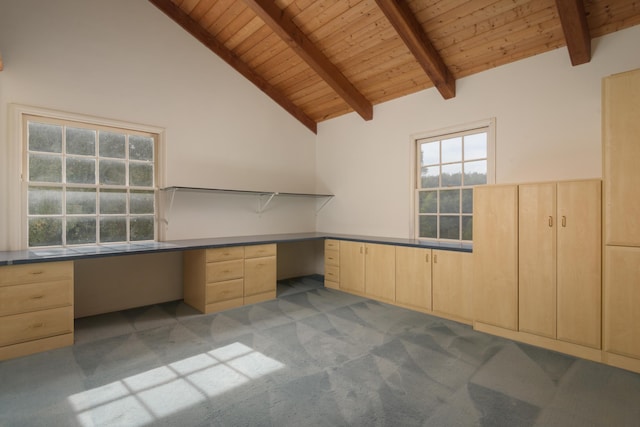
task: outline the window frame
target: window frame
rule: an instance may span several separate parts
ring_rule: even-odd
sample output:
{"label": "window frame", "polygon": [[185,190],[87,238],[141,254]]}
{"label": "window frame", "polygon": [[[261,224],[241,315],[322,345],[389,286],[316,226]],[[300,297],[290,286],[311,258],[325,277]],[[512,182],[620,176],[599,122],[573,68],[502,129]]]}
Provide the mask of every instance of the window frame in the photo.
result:
{"label": "window frame", "polygon": [[[472,134],[478,131],[487,130],[487,184],[495,184],[495,160],[496,156],[495,145],[495,118],[487,119],[422,133],[415,134],[411,136],[411,208],[411,228],[410,235],[416,240],[428,242],[441,242],[465,244],[472,243],[472,240],[454,239],[420,237],[420,193],[425,190],[420,187],[421,171],[421,159],[420,152],[421,144],[433,141],[439,141],[458,136]],[[433,187],[437,190],[473,188],[473,186]],[[473,213],[465,214],[461,208],[459,213],[453,213],[452,215],[473,217]],[[438,211],[435,216],[446,215]],[[463,159],[457,163],[465,162]],[[462,205],[462,196],[460,201]]]}
{"label": "window frame", "polygon": [[[164,240],[165,231],[159,218],[162,218],[159,191],[164,186],[165,178],[165,130],[159,127],[103,118],[36,107],[13,104],[10,107],[10,134],[14,143],[10,145],[10,158],[14,159],[13,166],[9,172],[9,198],[10,202],[9,211],[10,230],[9,241],[11,250],[39,250],[49,248],[62,248],[89,245],[102,245],[150,242],[152,240],[138,241],[127,241],[96,243],[77,243],[62,245],[29,247],[29,226],[28,193],[30,184],[38,187],[38,183],[30,183],[27,170],[28,141],[27,122],[31,121],[99,130],[114,130],[133,135],[152,135],[154,139],[154,182],[152,187],[146,187],[146,191],[154,191],[154,241]],[[138,186],[131,186],[127,183],[113,187],[127,192],[139,190]],[[70,185],[74,187],[110,188],[97,182],[93,184]],[[64,189],[68,185],[63,178],[60,183],[46,183],[47,187],[60,187]],[[63,211],[61,217],[65,218],[65,203],[63,198]],[[101,216],[96,203],[96,212],[92,216]],[[132,214],[127,210],[127,225]],[[96,151],[94,158],[99,159],[99,153]],[[129,239],[129,227],[127,227],[127,239]],[[61,154],[63,161],[65,156]]]}

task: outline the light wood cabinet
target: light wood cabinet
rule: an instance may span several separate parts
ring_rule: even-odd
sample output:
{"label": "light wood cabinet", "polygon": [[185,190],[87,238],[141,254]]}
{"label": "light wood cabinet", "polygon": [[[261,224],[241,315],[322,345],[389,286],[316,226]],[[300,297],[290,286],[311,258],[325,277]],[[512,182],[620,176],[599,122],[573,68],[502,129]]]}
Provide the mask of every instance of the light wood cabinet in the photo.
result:
{"label": "light wood cabinet", "polygon": [[603,81],[603,110],[604,178],[605,212],[605,243],[609,245],[632,246],[640,246],[640,174],[640,95],[640,69],[607,77]]}
{"label": "light wood cabinet", "polygon": [[519,330],[594,348],[601,348],[601,180],[588,180],[520,185],[519,192]]}
{"label": "light wood cabinet", "polygon": [[624,356],[640,359],[640,248],[616,246],[607,246],[605,256],[605,278],[604,295],[607,302],[605,311],[604,332],[604,347],[606,351]]}
{"label": "light wood cabinet", "polygon": [[340,289],[349,292],[389,302],[395,301],[395,245],[367,244],[358,242],[340,241]]}
{"label": "light wood cabinet", "polygon": [[339,289],[340,277],[340,248],[339,241],[330,239],[326,239],[325,242],[324,258],[325,262],[325,287],[335,289]]}
{"label": "light wood cabinet", "polygon": [[276,297],[276,244],[266,245],[238,246],[187,251],[183,255],[183,272],[184,302],[204,313],[210,313],[274,298]]}
{"label": "light wood cabinet", "polygon": [[432,249],[398,246],[396,249],[396,304],[423,311],[432,311]]}
{"label": "light wood cabinet", "polygon": [[74,344],[73,279],[73,261],[65,262],[40,263],[6,266],[0,267],[0,360],[16,357]]}
{"label": "light wood cabinet", "polygon": [[473,275],[473,257],[471,253],[440,250],[432,250],[432,290],[433,300],[432,305],[433,313],[468,323],[473,319],[472,291]]}
{"label": "light wood cabinet", "polygon": [[244,277],[244,304],[250,304],[276,298],[277,282],[277,264],[276,253],[277,249],[275,244],[269,244],[265,245],[245,246]]}
{"label": "light wood cabinet", "polygon": [[492,185],[474,187],[474,228],[473,269],[474,273],[473,284],[473,317],[475,321],[516,331],[518,327],[518,187],[514,185]]}

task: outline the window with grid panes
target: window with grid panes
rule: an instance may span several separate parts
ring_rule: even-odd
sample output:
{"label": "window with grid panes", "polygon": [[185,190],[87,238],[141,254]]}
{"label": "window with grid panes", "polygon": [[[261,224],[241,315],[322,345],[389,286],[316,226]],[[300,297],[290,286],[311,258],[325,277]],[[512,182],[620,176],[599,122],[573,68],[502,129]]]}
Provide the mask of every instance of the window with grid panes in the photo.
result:
{"label": "window with grid panes", "polygon": [[490,134],[489,126],[416,140],[417,157],[416,204],[416,238],[424,239],[448,240],[465,242],[473,239],[473,186],[488,183]]}
{"label": "window with grid panes", "polygon": [[24,162],[24,178],[27,182],[27,208],[28,246],[33,247],[112,243],[122,243],[156,240],[156,167],[157,135],[151,133],[34,116],[25,115],[23,124],[25,141]]}

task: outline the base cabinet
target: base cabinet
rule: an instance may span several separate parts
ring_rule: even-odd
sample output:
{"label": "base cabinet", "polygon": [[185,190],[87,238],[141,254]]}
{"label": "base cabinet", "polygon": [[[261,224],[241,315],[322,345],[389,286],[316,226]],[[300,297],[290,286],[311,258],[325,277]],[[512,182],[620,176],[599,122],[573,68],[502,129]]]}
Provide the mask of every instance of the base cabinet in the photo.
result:
{"label": "base cabinet", "polygon": [[184,302],[204,313],[210,313],[270,299],[276,298],[276,244],[267,245],[239,246],[188,251],[183,254],[183,270]]}
{"label": "base cabinet", "polygon": [[326,239],[325,244],[324,258],[325,264],[325,279],[324,283],[326,288],[339,289],[340,287],[340,242],[332,239]]}
{"label": "base cabinet", "polygon": [[340,259],[340,289],[349,292],[388,302],[395,302],[395,281],[396,277],[395,254],[396,247],[392,245],[370,244],[347,241],[340,241],[339,255]]}
{"label": "base cabinet", "polygon": [[431,312],[432,308],[432,250],[420,248],[398,246],[396,249],[396,303],[400,305],[419,310]]}
{"label": "base cabinet", "polygon": [[0,360],[12,358],[66,346],[74,344],[73,277],[74,269],[72,260],[65,262],[39,263],[0,267]]}
{"label": "base cabinet", "polygon": [[462,322],[471,323],[473,318],[472,293],[473,261],[472,254],[463,252],[438,250],[433,250],[432,281],[432,305],[433,313]]}

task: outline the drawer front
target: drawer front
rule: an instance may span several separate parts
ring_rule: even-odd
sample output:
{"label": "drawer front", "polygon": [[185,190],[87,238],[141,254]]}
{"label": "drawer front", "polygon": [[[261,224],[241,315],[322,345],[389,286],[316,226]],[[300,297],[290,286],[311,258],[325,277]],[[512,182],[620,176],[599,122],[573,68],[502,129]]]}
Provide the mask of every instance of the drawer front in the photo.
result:
{"label": "drawer front", "polygon": [[214,282],[219,282],[234,279],[242,278],[244,274],[244,260],[239,260],[225,261],[219,262],[207,263],[206,270],[206,279],[207,283]]}
{"label": "drawer front", "polygon": [[332,250],[340,252],[339,251],[340,247],[339,242],[340,241],[328,239],[326,240],[325,241],[325,251]]}
{"label": "drawer front", "polygon": [[325,265],[325,280],[328,280],[334,282],[339,282],[339,267],[335,266],[329,266]]}
{"label": "drawer front", "polygon": [[232,246],[234,247],[229,247],[210,249],[206,249],[206,261],[211,262],[232,260],[243,259],[244,257],[244,247],[240,246]]}
{"label": "drawer front", "polygon": [[14,315],[2,317],[0,320],[0,346],[15,344],[72,332],[73,330],[73,307],[58,308]]}
{"label": "drawer front", "polygon": [[262,257],[275,256],[277,251],[276,244],[268,244],[266,245],[254,245],[245,247],[245,258],[257,258]]}
{"label": "drawer front", "polygon": [[206,291],[206,304],[210,304],[231,299],[242,298],[244,292],[243,279],[236,279],[223,282],[207,284]]}
{"label": "drawer front", "polygon": [[73,261],[65,262],[38,263],[17,265],[5,266],[0,267],[0,286],[7,285],[26,283],[44,282],[51,281],[69,279],[73,279]]}
{"label": "drawer front", "polygon": [[338,266],[339,264],[339,251],[333,250],[325,250],[325,265],[329,265]]}
{"label": "drawer front", "polygon": [[0,316],[58,307],[69,306],[73,304],[73,283],[69,280],[63,280],[61,281],[34,283],[0,287]]}

